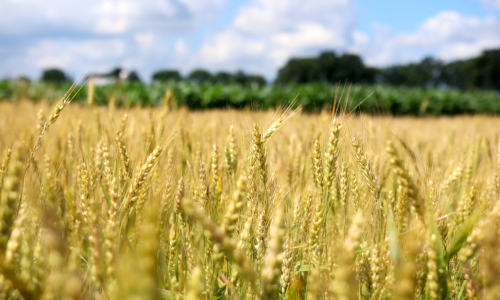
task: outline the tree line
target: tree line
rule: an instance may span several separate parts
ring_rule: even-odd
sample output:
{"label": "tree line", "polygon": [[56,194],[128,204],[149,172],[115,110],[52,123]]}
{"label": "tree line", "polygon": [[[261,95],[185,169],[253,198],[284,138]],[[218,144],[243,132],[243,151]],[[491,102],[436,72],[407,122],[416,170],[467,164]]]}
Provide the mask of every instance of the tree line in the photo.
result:
{"label": "tree line", "polygon": [[[250,85],[255,84],[258,86],[262,86],[266,85],[266,81],[264,77],[260,75],[251,74],[247,74],[242,71],[231,73],[223,71],[213,74],[206,70],[200,69],[194,70],[185,77],[184,78],[178,70],[165,69],[155,72],[152,76],[152,82],[159,81],[179,81],[184,80],[197,83],[206,83],[231,84]],[[141,82],[141,79],[136,71],[127,72],[121,68],[115,68],[108,73],[100,74],[92,74],[87,76],[112,79],[117,81],[124,80],[131,82]],[[62,70],[53,68],[51,69],[43,70],[41,80],[45,82],[62,82],[71,81],[70,77]],[[24,80],[28,80],[27,78],[23,78]]]}
{"label": "tree line", "polygon": [[352,54],[337,55],[333,52],[324,52],[314,58],[291,58],[284,67],[279,70],[276,83],[281,84],[298,84],[320,82],[332,84],[342,82],[371,84],[378,83],[396,86],[419,87],[441,87],[465,89],[479,89],[500,90],[500,49],[484,50],[478,57],[446,63],[440,60],[428,57],[419,62],[382,68],[367,67],[359,56]]}
{"label": "tree line", "polygon": [[[329,83],[333,84],[347,82],[357,84],[383,84],[395,86],[451,88],[465,89],[484,89],[500,91],[500,49],[484,50],[478,57],[446,63],[440,60],[428,57],[419,62],[382,68],[367,67],[358,55],[348,53],[339,55],[332,51],[323,52],[318,57],[302,58],[292,58],[279,70],[275,81],[277,85],[315,83]],[[169,69],[156,71],[152,76],[152,81],[179,81],[184,80],[197,83],[207,83],[253,85],[263,86],[267,84],[266,80],[263,76],[255,74],[247,74],[242,71],[233,73],[222,71],[215,74],[203,69],[196,69],[183,78],[179,70]],[[93,75],[119,80],[142,81],[136,71],[126,72],[120,68],[116,68],[108,73]],[[61,69],[48,69],[43,72],[41,80],[49,82],[61,82],[71,80]]]}

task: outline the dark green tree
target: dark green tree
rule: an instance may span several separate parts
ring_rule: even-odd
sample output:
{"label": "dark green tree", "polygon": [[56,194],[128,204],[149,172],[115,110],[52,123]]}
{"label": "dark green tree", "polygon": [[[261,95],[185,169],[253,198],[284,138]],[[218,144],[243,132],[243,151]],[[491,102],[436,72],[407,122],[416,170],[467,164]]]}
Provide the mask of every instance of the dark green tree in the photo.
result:
{"label": "dark green tree", "polygon": [[137,72],[135,71],[131,71],[127,76],[127,78],[126,79],[131,82],[141,82],[141,80]]}
{"label": "dark green tree", "polygon": [[344,54],[338,58],[338,64],[335,72],[335,76],[331,82],[347,82],[351,83],[372,82],[373,80],[369,77],[365,67],[361,59],[358,55],[352,54]]}
{"label": "dark green tree", "polygon": [[192,81],[199,83],[213,82],[212,81],[212,74],[206,70],[200,69],[196,69],[189,74],[187,78]]}
{"label": "dark green tree", "polygon": [[341,56],[337,56],[334,52],[328,51],[322,53],[316,58],[296,58],[289,60],[287,64],[279,70],[278,76],[276,82],[279,84],[293,83],[294,84],[300,84],[312,82],[335,83],[341,83],[345,82],[356,83],[373,83],[377,74],[377,70],[373,68],[367,68],[363,63],[360,57],[354,54],[345,54]]}
{"label": "dark green tree", "polygon": [[265,86],[267,83],[266,79],[264,77],[260,75],[253,74],[247,76],[247,84],[252,85],[256,85],[260,87]]}
{"label": "dark green tree", "polygon": [[232,77],[232,81],[237,84],[244,85],[248,84],[247,83],[248,76],[241,70],[238,70]]}
{"label": "dark green tree", "polygon": [[155,81],[168,81],[172,80],[177,81],[182,79],[182,78],[178,70],[161,70],[156,72],[155,72],[152,77],[152,80]]}
{"label": "dark green tree", "polygon": [[495,50],[489,50],[483,51],[481,55],[474,61],[475,65],[476,72],[475,76],[474,85],[480,88],[487,89],[500,90],[500,48]]}
{"label": "dark green tree", "polygon": [[474,88],[474,80],[476,71],[474,66],[475,64],[474,60],[460,60],[444,65],[441,71],[440,77],[441,83],[445,86],[462,89],[469,89]]}
{"label": "dark green tree", "polygon": [[321,53],[319,57],[316,60],[316,65],[318,76],[319,81],[324,82],[335,82],[337,77],[336,73],[338,68],[338,58],[334,52],[328,51],[330,52],[325,52]]}
{"label": "dark green tree", "polygon": [[120,73],[124,70],[120,67],[115,67],[117,68],[112,69],[110,72],[105,75],[106,76],[114,78],[118,78],[117,79],[120,77]]}
{"label": "dark green tree", "polygon": [[42,75],[41,80],[47,82],[63,82],[68,81],[68,77],[66,75],[63,71],[59,69],[54,68],[52,69],[48,69],[43,71]]}
{"label": "dark green tree", "polygon": [[421,62],[395,66],[383,69],[379,71],[382,78],[382,82],[391,85],[400,85],[418,87],[449,87],[463,89],[463,90],[472,89],[500,90],[500,49],[484,50],[480,56],[473,58],[451,62],[446,64],[439,60],[434,59],[430,57],[425,58]]}
{"label": "dark green tree", "polygon": [[401,85],[413,87],[436,87],[445,84],[445,86],[449,74],[445,70],[444,64],[442,62],[431,57],[426,57],[421,62],[404,65],[395,66],[383,69],[381,73],[384,79],[384,83],[392,85]]}
{"label": "dark green tree", "polygon": [[233,77],[231,73],[223,71],[220,71],[213,76],[213,81],[220,84],[228,84],[232,82],[232,77]]}
{"label": "dark green tree", "polygon": [[282,84],[301,84],[310,82],[317,81],[318,77],[318,74],[316,66],[316,59],[312,58],[291,58],[285,66],[279,69],[277,78],[275,83]]}

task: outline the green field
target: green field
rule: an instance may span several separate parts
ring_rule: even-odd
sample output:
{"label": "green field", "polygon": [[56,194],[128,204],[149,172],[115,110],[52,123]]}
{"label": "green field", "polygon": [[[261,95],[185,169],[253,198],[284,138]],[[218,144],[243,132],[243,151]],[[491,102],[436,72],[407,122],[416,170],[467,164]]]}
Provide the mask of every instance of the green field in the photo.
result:
{"label": "green field", "polygon": [[[336,98],[348,99],[343,105],[347,110],[372,114],[409,115],[499,114],[500,112],[500,94],[486,91],[463,91],[452,89],[394,87],[378,85],[344,85],[312,84],[258,87],[257,85],[251,86],[212,84],[200,84],[185,82],[157,83],[151,85],[124,82],[122,83],[95,87],[94,102],[100,105],[107,105],[111,100],[119,106],[126,107],[139,105],[144,106],[157,106],[161,104],[167,90],[171,91],[176,105],[194,109],[219,108],[238,108],[267,109],[279,107],[294,107],[302,106],[305,111],[319,111],[326,108],[331,108]],[[70,84],[30,83],[19,81],[1,81],[0,86],[0,100],[8,101],[26,99],[34,101],[45,100],[50,102],[57,101],[69,88]],[[86,102],[89,87],[84,86],[76,96],[75,101]]]}

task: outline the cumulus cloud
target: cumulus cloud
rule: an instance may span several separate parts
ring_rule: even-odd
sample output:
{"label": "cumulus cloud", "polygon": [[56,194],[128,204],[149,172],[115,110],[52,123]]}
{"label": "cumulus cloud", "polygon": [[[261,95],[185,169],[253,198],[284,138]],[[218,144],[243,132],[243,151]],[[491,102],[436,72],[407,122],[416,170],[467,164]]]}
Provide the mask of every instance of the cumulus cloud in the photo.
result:
{"label": "cumulus cloud", "polygon": [[126,34],[145,31],[165,33],[171,31],[178,33],[188,29],[192,29],[201,18],[215,14],[221,8],[222,0],[203,0],[199,1],[187,0],[154,0],[144,1],[122,0],[99,0],[77,1],[53,0],[40,1],[36,0],[4,0],[1,5],[0,16],[0,36],[5,37],[11,36],[52,37],[63,37],[72,38],[90,35],[113,35]]}
{"label": "cumulus cloud", "polygon": [[200,62],[215,70],[229,66],[233,69],[244,68],[263,73],[268,77],[273,77],[278,67],[283,65],[290,56],[316,55],[321,49],[345,49],[353,42],[353,31],[355,27],[355,8],[352,0],[311,0],[306,2],[298,0],[251,0],[240,8],[232,25],[209,40],[200,48]]}
{"label": "cumulus cloud", "polygon": [[[197,67],[207,68],[212,71],[224,70],[233,71],[240,69],[250,72],[263,74],[271,80],[276,76],[278,68],[282,66],[292,57],[314,56],[325,50],[358,53],[369,65],[382,66],[421,60],[427,54],[446,60],[461,59],[477,55],[486,48],[500,47],[500,17],[494,14],[488,17],[473,17],[452,11],[443,11],[423,21],[413,32],[394,33],[390,26],[382,24],[373,24],[372,32],[363,32],[357,29],[357,16],[355,0],[249,0],[240,5],[229,25],[223,28],[212,25],[228,0],[91,0],[85,1],[49,0],[0,0],[0,76],[21,74],[37,77],[41,68],[57,66],[71,71],[74,76],[86,71],[102,72],[116,66],[139,70],[146,79],[152,72],[163,68],[177,68],[186,73]],[[480,0],[488,7],[500,7],[500,0]]]}
{"label": "cumulus cloud", "polygon": [[263,54],[266,46],[265,42],[257,38],[245,37],[232,30],[228,30],[216,35],[212,41],[202,46],[200,52],[202,56],[201,59],[208,63],[215,64],[230,62],[236,62],[239,60],[244,60],[247,58],[253,58]]}
{"label": "cumulus cloud", "polygon": [[219,69],[229,66],[234,69],[245,67],[250,70],[263,73],[269,78],[276,76],[276,70],[290,58],[296,56],[316,55],[323,50],[335,50],[339,52],[352,52],[361,55],[367,64],[375,66],[384,66],[421,60],[424,56],[431,55],[446,61],[468,58],[480,54],[483,49],[500,47],[500,21],[494,17],[479,18],[466,16],[454,11],[443,11],[423,21],[415,31],[395,34],[389,26],[381,24],[373,24],[373,36],[356,29],[356,14],[353,2],[348,0],[328,1],[318,0],[305,2],[297,0],[252,0],[240,9],[232,25],[206,42],[200,49],[198,62],[213,69]]}
{"label": "cumulus cloud", "polygon": [[368,63],[374,65],[387,65],[418,60],[427,55],[431,55],[446,61],[468,58],[478,55],[485,49],[500,47],[500,20],[493,17],[479,18],[465,16],[457,12],[449,11],[444,11],[424,21],[415,32],[393,34],[388,26],[374,25],[375,39],[370,43],[353,47],[365,56]]}
{"label": "cumulus cloud", "polygon": [[[247,4],[241,7],[231,26],[206,41],[199,51],[198,63],[215,70],[229,66],[235,69],[244,67],[253,71],[263,73],[269,78],[276,76],[276,70],[287,62],[291,57],[316,55],[323,50],[335,50],[339,52],[351,52],[361,55],[367,64],[375,66],[384,66],[421,60],[425,56],[431,55],[446,61],[468,58],[480,54],[482,50],[500,46],[500,21],[493,16],[481,18],[468,16],[452,11],[443,11],[423,21],[415,31],[394,34],[391,27],[381,24],[373,24],[373,35],[359,31],[356,27],[356,9],[352,0],[317,0],[304,2],[297,0],[252,0]],[[483,0],[496,5],[499,0]]]}
{"label": "cumulus cloud", "polygon": [[123,0],[99,0],[77,1],[55,0],[3,0],[0,5],[0,43],[1,47],[0,68],[5,73],[0,75],[18,75],[22,73],[34,76],[38,75],[39,67],[57,66],[69,68],[76,72],[82,72],[89,69],[93,70],[103,65],[107,66],[127,64],[134,68],[144,70],[158,69],[168,63],[168,39],[175,34],[188,34],[196,30],[201,21],[216,17],[225,0],[153,0],[145,1]]}

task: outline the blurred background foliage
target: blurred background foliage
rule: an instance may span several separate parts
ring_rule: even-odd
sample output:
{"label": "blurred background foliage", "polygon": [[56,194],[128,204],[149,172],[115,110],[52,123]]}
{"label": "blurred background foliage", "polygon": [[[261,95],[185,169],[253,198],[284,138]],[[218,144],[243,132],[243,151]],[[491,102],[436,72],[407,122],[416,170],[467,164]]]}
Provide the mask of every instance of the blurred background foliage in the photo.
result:
{"label": "blurred background foliage", "polygon": [[316,58],[292,59],[279,71],[276,83],[280,84],[322,82],[327,83],[334,83],[348,81],[354,83],[377,83],[395,86],[422,87],[456,88],[464,90],[473,89],[484,89],[500,91],[500,49],[483,51],[481,55],[475,58],[447,63],[429,57],[422,60],[421,62],[378,69],[365,66],[360,57],[352,54],[337,55],[333,52],[324,52]]}
{"label": "blurred background foliage", "polygon": [[[111,101],[118,106],[126,107],[138,105],[145,106],[158,106],[164,102],[166,91],[171,91],[174,105],[187,107],[191,109],[228,108],[268,109],[283,106],[296,107],[302,105],[305,111],[318,111],[325,108],[331,108],[336,94],[343,99],[342,106],[347,103],[346,110],[373,114],[414,115],[451,115],[469,113],[479,113],[496,114],[500,113],[500,95],[492,91],[448,89],[413,87],[397,87],[385,85],[366,85],[338,86],[320,83],[297,84],[262,86],[255,84],[245,86],[238,84],[198,83],[179,81],[155,82],[149,85],[138,82],[125,81],[94,87],[94,104],[106,105]],[[69,88],[72,83],[46,82],[31,82],[20,80],[5,80],[0,83],[0,99],[11,101],[26,99],[37,101],[45,100],[51,102],[59,100]],[[73,101],[86,102],[89,88],[86,84],[80,90]]]}
{"label": "blurred background foliage", "polygon": [[[332,107],[336,96],[349,100],[341,106],[350,111],[399,115],[451,115],[469,113],[480,113],[495,114],[500,113],[500,49],[484,51],[479,57],[447,63],[431,58],[427,58],[418,63],[378,69],[365,66],[361,58],[353,54],[338,55],[333,52],[325,52],[314,58],[292,58],[279,72],[274,84],[269,84],[262,76],[238,71],[234,73],[220,72],[213,74],[206,70],[198,69],[183,77],[178,70],[160,70],[152,75],[150,83],[143,83],[137,72],[116,68],[105,74],[92,74],[95,85],[93,98],[95,104],[106,105],[111,101],[119,106],[152,106],[161,105],[165,98],[166,91],[171,91],[174,105],[187,107],[191,109],[230,108],[268,109],[280,106],[302,107],[307,111],[315,111]],[[56,101],[69,89],[72,81],[61,69],[44,70],[40,81],[32,82],[27,78],[7,79],[0,81],[0,100],[17,101],[22,99]],[[83,85],[74,100],[83,102],[87,100],[89,89],[88,85]]]}

